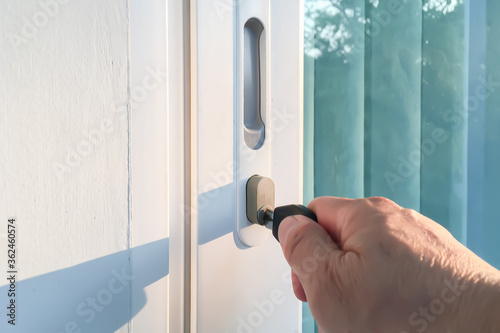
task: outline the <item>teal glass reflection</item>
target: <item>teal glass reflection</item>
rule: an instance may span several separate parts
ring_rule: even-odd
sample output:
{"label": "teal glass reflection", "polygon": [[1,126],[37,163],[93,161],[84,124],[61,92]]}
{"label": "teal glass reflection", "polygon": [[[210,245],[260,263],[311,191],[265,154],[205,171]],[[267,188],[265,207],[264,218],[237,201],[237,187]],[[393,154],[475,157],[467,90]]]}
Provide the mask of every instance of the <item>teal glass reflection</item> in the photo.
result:
{"label": "teal glass reflection", "polygon": [[[405,0],[305,0],[304,51],[304,200],[306,204],[314,197],[329,195],[355,198],[375,196],[385,196],[405,207],[414,209],[442,224],[459,240],[493,265],[500,269],[500,246],[496,240],[500,235],[500,212],[496,207],[500,194],[500,105],[500,44],[496,41],[500,33],[500,2],[493,0],[462,1],[428,0],[421,1]],[[304,310],[304,332],[314,332],[309,312]]]}

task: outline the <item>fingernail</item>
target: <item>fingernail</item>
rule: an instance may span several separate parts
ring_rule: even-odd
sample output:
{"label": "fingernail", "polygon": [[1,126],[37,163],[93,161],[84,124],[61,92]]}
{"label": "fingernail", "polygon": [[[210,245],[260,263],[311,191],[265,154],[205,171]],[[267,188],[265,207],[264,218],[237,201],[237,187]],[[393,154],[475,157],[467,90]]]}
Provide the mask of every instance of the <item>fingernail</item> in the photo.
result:
{"label": "fingernail", "polygon": [[279,226],[278,233],[278,237],[281,244],[286,243],[289,234],[291,230],[292,230],[298,226],[300,222],[295,216],[289,216],[284,219]]}

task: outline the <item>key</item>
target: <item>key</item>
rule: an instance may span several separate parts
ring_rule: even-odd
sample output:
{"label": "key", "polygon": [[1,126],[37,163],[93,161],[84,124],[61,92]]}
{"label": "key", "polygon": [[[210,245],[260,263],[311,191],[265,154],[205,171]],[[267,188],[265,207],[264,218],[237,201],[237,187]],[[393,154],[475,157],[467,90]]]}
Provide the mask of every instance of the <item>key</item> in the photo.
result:
{"label": "key", "polygon": [[269,178],[254,175],[248,180],[246,189],[247,195],[247,218],[253,223],[265,226],[272,230],[273,235],[278,242],[279,242],[278,232],[279,226],[284,219],[289,216],[302,215],[307,217],[317,222],[317,218],[314,212],[302,205],[293,204],[274,208],[274,182]]}
{"label": "key", "polygon": [[317,218],[316,214],[303,205],[293,204],[292,205],[280,206],[274,209],[267,209],[260,215],[263,215],[263,221],[267,226],[270,222],[272,225],[272,231],[273,235],[279,243],[278,230],[281,223],[285,218],[289,216],[302,215],[308,217],[317,223]]}

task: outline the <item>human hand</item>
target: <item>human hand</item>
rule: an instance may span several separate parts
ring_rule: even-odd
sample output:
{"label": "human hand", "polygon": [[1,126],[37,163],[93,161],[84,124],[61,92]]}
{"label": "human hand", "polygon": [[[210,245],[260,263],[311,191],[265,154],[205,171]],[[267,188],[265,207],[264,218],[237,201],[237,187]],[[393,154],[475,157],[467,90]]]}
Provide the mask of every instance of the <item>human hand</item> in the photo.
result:
{"label": "human hand", "polygon": [[453,238],[449,232],[437,223],[412,210],[404,209],[388,199],[376,198],[354,200],[340,198],[324,197],[313,200],[308,206],[318,217],[318,224],[303,216],[289,217],[282,222],[279,229],[279,239],[286,259],[292,268],[292,279],[294,291],[298,299],[308,302],[312,313],[322,332],[382,332],[386,333],[435,332],[500,332],[500,323],[497,316],[500,311],[500,273]]}

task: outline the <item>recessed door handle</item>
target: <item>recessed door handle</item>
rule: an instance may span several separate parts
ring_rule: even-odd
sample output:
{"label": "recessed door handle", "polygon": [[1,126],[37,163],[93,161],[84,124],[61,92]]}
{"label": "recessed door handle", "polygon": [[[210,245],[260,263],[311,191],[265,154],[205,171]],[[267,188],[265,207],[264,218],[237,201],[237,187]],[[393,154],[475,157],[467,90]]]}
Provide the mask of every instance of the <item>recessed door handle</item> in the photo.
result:
{"label": "recessed door handle", "polygon": [[244,50],[243,57],[244,69],[243,74],[244,94],[243,98],[244,102],[244,139],[245,143],[250,149],[257,150],[263,145],[265,138],[265,126],[262,120],[262,110],[265,99],[263,95],[265,92],[265,51],[265,33],[263,24],[257,18],[251,18],[244,24]]}

